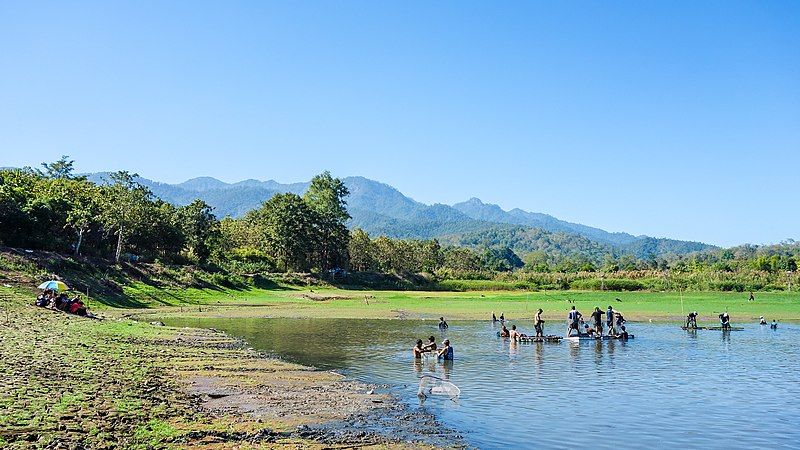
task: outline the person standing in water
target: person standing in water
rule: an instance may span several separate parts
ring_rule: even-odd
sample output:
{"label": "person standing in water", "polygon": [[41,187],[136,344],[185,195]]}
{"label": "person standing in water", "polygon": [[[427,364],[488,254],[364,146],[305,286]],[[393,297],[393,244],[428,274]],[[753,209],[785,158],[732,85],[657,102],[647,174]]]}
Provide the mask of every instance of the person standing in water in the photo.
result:
{"label": "person standing in water", "polygon": [[580,335],[581,332],[580,327],[580,320],[582,316],[580,312],[577,311],[575,306],[572,307],[568,315],[568,326],[567,337],[571,336],[571,331],[574,330]]}
{"label": "person standing in water", "polygon": [[515,342],[520,340],[521,334],[517,331],[516,326],[517,325],[512,325],[511,329],[509,333],[509,338]]}
{"label": "person standing in water", "polygon": [[501,322],[504,322],[505,320],[504,314],[505,313],[501,312],[500,318],[499,318]]}
{"label": "person standing in water", "polygon": [[762,325],[767,325],[767,322],[764,316],[760,316],[760,319],[759,324]]}
{"label": "person standing in water", "polygon": [[606,312],[606,322],[608,331],[608,335],[613,335],[614,333],[614,311],[611,305],[609,305]]}
{"label": "person standing in water", "polygon": [[449,327],[447,323],[442,316],[441,318],[440,316],[440,321],[438,325],[439,330],[441,330],[441,331],[445,330]]}
{"label": "person standing in water", "polygon": [[696,329],[697,327],[697,318],[698,314],[696,311],[692,311],[687,315],[685,328],[686,326],[687,330],[689,328]]}
{"label": "person standing in water", "polygon": [[543,325],[544,321],[541,316],[543,312],[544,311],[540,308],[537,312],[535,316],[534,322],[535,332],[536,330],[535,336],[538,337],[544,337],[543,332]]}
{"label": "person standing in water", "polygon": [[492,312],[492,323],[497,322],[497,318],[493,310]]}
{"label": "person standing in water", "polygon": [[424,351],[423,346],[423,341],[420,339],[418,339],[415,346],[412,349],[412,353],[415,359],[421,359],[423,355]]}
{"label": "person standing in water", "polygon": [[434,336],[430,336],[428,340],[429,342],[423,346],[423,351],[428,352],[432,352],[437,350],[437,346],[435,342],[435,338]]}
{"label": "person standing in water", "polygon": [[595,331],[598,336],[602,336],[603,331],[602,324],[603,313],[598,306],[594,310],[591,315],[594,323]]}
{"label": "person standing in water", "polygon": [[506,328],[505,324],[503,324],[499,335],[501,337],[509,337],[510,335],[510,331]]}
{"label": "person standing in water", "polygon": [[777,329],[778,325],[777,321],[774,319],[773,319],[770,325],[770,328],[774,330]]}
{"label": "person standing in water", "polygon": [[439,351],[436,358],[441,358],[446,361],[454,359],[454,352],[449,340],[445,339],[443,343],[443,347]]}
{"label": "person standing in water", "polygon": [[731,327],[730,322],[730,318],[729,313],[725,312],[718,315],[721,323],[721,326],[723,330],[730,329]]}

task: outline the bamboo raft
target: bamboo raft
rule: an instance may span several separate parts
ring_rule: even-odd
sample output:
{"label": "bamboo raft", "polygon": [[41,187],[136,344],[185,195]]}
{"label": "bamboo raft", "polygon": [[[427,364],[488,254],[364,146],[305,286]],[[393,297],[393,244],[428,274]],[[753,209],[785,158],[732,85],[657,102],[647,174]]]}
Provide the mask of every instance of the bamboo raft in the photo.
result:
{"label": "bamboo raft", "polygon": [[745,327],[732,327],[724,328],[720,326],[704,327],[690,327],[682,326],[681,328],[688,331],[699,330],[703,330],[726,331],[743,331]]}
{"label": "bamboo raft", "polygon": [[576,341],[589,340],[593,341],[606,340],[621,340],[633,339],[636,337],[632,334],[629,334],[627,339],[623,339],[622,337],[616,336],[600,336],[596,337],[590,336],[571,336],[564,338],[566,339]]}

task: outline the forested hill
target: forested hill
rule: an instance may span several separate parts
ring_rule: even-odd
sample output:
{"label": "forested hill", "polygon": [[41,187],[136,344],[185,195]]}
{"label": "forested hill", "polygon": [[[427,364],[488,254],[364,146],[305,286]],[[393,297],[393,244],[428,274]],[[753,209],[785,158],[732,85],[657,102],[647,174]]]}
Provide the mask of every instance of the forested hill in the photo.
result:
{"label": "forested hill", "polygon": [[[670,254],[684,254],[712,247],[702,243],[636,236],[625,233],[614,233],[584,225],[563,221],[549,215],[514,209],[506,212],[496,205],[486,204],[475,198],[451,206],[442,204],[426,205],[404,195],[392,186],[362,177],[346,177],[343,181],[351,193],[347,198],[348,210],[352,217],[348,225],[352,228],[362,228],[372,236],[384,235],[396,238],[440,238],[450,242],[468,246],[507,246],[521,255],[540,250],[566,255],[581,254],[591,258],[610,251],[645,258]],[[168,202],[184,206],[198,197],[211,205],[217,217],[240,217],[276,194],[287,192],[301,194],[308,188],[309,182],[284,184],[273,181],[247,180],[235,183],[228,183],[209,177],[200,177],[178,184],[165,184],[143,178],[136,180],[152,190],[155,195]],[[88,174],[90,181],[102,183],[107,173]]]}

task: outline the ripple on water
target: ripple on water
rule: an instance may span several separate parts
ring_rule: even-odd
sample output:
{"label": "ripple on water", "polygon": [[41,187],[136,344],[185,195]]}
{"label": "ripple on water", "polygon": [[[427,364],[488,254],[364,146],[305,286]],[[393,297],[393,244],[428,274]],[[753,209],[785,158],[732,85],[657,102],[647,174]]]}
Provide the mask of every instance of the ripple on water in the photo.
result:
{"label": "ripple on water", "polygon": [[[700,331],[691,333],[667,324],[630,324],[637,338],[627,342],[572,342],[510,345],[496,336],[497,329],[485,322],[454,322],[446,333],[439,332],[434,321],[328,319],[248,319],[226,320],[205,319],[174,321],[170,324],[215,327],[246,339],[254,346],[294,361],[328,369],[339,369],[362,381],[391,385],[390,391],[410,406],[435,413],[443,422],[463,432],[469,443],[486,449],[504,446],[558,448],[584,444],[594,448],[691,446],[776,447],[797,448],[800,436],[797,426],[800,421],[800,380],[798,343],[800,328],[787,324],[775,331],[755,325],[738,332]],[[432,397],[420,405],[415,393],[419,375],[432,372],[460,386],[463,396],[456,402]],[[446,364],[432,360],[414,362],[409,351],[416,338],[450,338],[456,350],[456,361]],[[561,334],[560,326],[544,331]]]}

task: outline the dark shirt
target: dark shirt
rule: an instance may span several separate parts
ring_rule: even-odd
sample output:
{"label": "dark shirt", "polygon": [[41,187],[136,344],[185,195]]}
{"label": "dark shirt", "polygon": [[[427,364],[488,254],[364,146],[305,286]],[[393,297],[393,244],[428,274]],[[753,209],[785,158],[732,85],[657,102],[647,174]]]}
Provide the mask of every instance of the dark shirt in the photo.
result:
{"label": "dark shirt", "polygon": [[596,324],[600,324],[602,320],[603,314],[601,311],[594,311],[591,315],[591,316],[594,320],[595,325]]}

